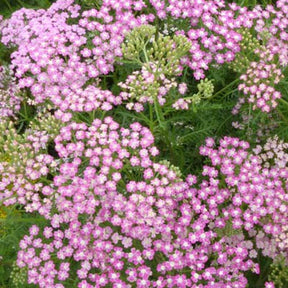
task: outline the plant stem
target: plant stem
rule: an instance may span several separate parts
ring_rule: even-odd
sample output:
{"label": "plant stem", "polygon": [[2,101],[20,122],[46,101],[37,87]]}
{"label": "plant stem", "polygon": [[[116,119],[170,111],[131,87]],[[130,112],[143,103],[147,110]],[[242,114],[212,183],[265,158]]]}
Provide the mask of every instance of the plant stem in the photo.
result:
{"label": "plant stem", "polygon": [[252,105],[253,104],[249,103],[249,108],[248,121],[248,131],[250,127],[251,114],[252,106]]}
{"label": "plant stem", "polygon": [[144,113],[140,112],[139,113],[141,116],[143,120],[144,122],[145,120],[145,122],[150,128],[152,122],[152,127],[153,127],[153,122],[154,122],[152,117],[152,121],[151,122],[151,118],[149,119],[150,118],[146,117]]}
{"label": "plant stem", "polygon": [[8,0],[4,0],[6,5],[7,5],[9,10],[11,11],[9,12],[13,12],[13,10]]}
{"label": "plant stem", "polygon": [[288,106],[288,102],[282,98],[280,98],[279,101],[284,104]]}
{"label": "plant stem", "polygon": [[149,127],[151,132],[153,133],[154,128],[153,125],[154,127],[153,122],[154,122],[153,119],[153,109],[151,103],[149,106],[150,121],[150,126]]}
{"label": "plant stem", "polygon": [[24,4],[21,0],[17,0],[18,4],[23,7],[25,7],[25,2]]}
{"label": "plant stem", "polygon": [[282,119],[284,122],[288,123],[288,120],[278,108],[277,111],[279,115]]}
{"label": "plant stem", "polygon": [[163,120],[164,120],[162,111],[159,105],[157,98],[157,97],[158,96],[154,97],[154,102],[155,110],[157,118],[159,125],[162,129],[165,127],[162,121]]}
{"label": "plant stem", "polygon": [[211,99],[217,96],[227,89],[228,88],[232,86],[240,80],[238,79],[235,80],[231,82],[226,86],[220,90],[212,96],[208,99]]}

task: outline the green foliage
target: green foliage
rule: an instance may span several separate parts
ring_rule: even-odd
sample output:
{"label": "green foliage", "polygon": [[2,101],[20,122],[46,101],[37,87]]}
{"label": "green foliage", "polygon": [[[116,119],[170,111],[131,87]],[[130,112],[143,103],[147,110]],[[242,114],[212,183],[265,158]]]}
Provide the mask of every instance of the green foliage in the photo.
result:
{"label": "green foliage", "polygon": [[102,5],[102,0],[77,0],[77,3],[81,5],[81,7],[87,7],[88,9],[91,8],[95,8],[99,9]]}
{"label": "green foliage", "polygon": [[226,2],[231,3],[233,3],[234,2],[243,7],[253,7],[257,5],[265,6],[273,4],[277,3],[276,2],[276,0],[235,0],[229,0]]}
{"label": "green foliage", "polygon": [[22,7],[29,8],[37,9],[42,8],[47,8],[56,0],[2,0],[0,4],[0,14],[6,16],[4,17],[8,17],[15,11],[22,8]]}
{"label": "green foliage", "polygon": [[283,288],[288,287],[288,272],[287,259],[286,259],[283,257],[278,257],[280,258],[276,259],[275,260],[271,265],[271,271],[269,277],[269,281],[273,281],[275,285],[275,287],[279,288]]}
{"label": "green foliage", "polygon": [[[36,287],[33,285],[24,285],[19,283],[18,287],[16,284],[18,277],[20,271],[15,270],[15,263],[20,240],[28,233],[28,230],[31,225],[37,223],[37,225],[44,225],[48,222],[38,215],[34,214],[28,214],[19,206],[15,205],[10,207],[0,206],[0,273],[0,287],[11,288],[17,288]],[[25,279],[25,271],[21,270],[21,274]]]}
{"label": "green foliage", "polygon": [[[260,267],[261,274],[259,275],[255,274],[250,271],[246,273],[246,276],[249,282],[246,288],[261,288],[265,287],[265,282],[268,281],[268,275],[270,270],[270,266],[272,263],[272,262],[271,258],[267,257],[264,256],[259,253],[257,256],[258,261],[257,262],[259,263]],[[275,288],[278,288],[276,285]]]}
{"label": "green foliage", "polygon": [[10,275],[11,281],[13,286],[17,288],[19,287],[19,288],[24,286],[25,287],[26,282],[27,284],[27,279],[28,267],[23,268],[19,268],[17,265],[16,260],[12,265],[12,271]]}
{"label": "green foliage", "polygon": [[0,65],[6,64],[9,63],[10,59],[10,54],[12,53],[12,49],[10,49],[5,46],[1,43],[0,44]]}

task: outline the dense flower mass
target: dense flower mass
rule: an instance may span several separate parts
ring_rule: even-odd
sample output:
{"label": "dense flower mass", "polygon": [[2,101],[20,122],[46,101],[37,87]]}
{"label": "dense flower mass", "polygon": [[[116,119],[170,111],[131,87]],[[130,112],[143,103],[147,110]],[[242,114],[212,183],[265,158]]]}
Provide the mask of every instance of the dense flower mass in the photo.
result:
{"label": "dense flower mass", "polygon": [[[0,33],[5,65],[0,65],[0,193],[1,213],[6,217],[0,224],[0,242],[18,241],[2,251],[10,250],[4,257],[13,257],[14,264],[8,267],[10,280],[0,272],[0,282],[16,288],[31,284],[41,288],[87,287],[138,288],[216,288],[275,287],[286,283],[288,248],[288,194],[287,91],[285,79],[288,60],[288,0],[278,0],[275,5],[244,7],[222,0],[167,0],[102,0],[58,0],[45,9],[19,9],[6,19],[0,18]],[[7,228],[15,220],[15,228]]]}
{"label": "dense flower mass", "polygon": [[[40,209],[40,203],[43,199],[41,197],[43,185],[43,180],[46,179],[49,173],[49,168],[53,171],[57,165],[56,161],[47,152],[48,141],[53,137],[61,125],[57,120],[52,117],[48,117],[49,129],[44,130],[28,129],[24,135],[18,135],[11,121],[5,121],[1,122],[0,127],[1,138],[0,145],[0,160],[1,158],[0,169],[1,173],[0,182],[1,199],[5,205],[11,205],[17,203],[24,205],[27,212],[39,211],[41,215],[46,212]],[[52,203],[49,199],[45,199],[48,200],[47,205]]]}
{"label": "dense flower mass", "polygon": [[[15,75],[19,80],[19,87],[30,89],[38,104],[48,99],[61,110],[88,111],[99,108],[105,110],[111,110],[112,106],[121,104],[121,99],[108,92],[98,88],[100,77],[114,70],[113,65],[117,57],[121,59],[123,54],[121,46],[125,37],[130,30],[153,21],[158,17],[162,19],[170,14],[175,20],[191,18],[189,29],[185,31],[172,27],[165,26],[161,32],[169,34],[174,31],[188,40],[190,45],[189,51],[181,60],[182,66],[189,66],[194,72],[194,78],[199,79],[206,77],[204,73],[213,61],[218,65],[228,62],[232,62],[241,51],[241,29],[255,29],[258,39],[266,43],[266,56],[279,58],[281,66],[287,66],[287,49],[285,29],[287,23],[283,10],[287,5],[285,1],[277,1],[278,10],[268,5],[266,9],[258,7],[251,11],[233,4],[226,6],[224,1],[191,1],[191,3],[170,1],[168,5],[161,1],[151,1],[152,13],[134,16],[134,12],[144,11],[147,6],[143,1],[130,2],[124,3],[104,0],[99,10],[93,9],[81,12],[81,7],[72,0],[55,2],[48,10],[38,10],[22,9],[14,13],[10,19],[3,22],[1,26],[2,37],[1,42],[17,48],[12,54],[11,67],[16,71]],[[238,88],[244,91],[250,102],[255,102],[256,106],[266,112],[277,105],[275,101],[282,95],[271,86],[269,95],[256,96],[255,84],[249,85],[249,92],[242,85]],[[269,78],[261,75],[268,69],[273,68],[279,77],[282,72],[275,67],[271,67],[266,63],[254,63],[262,72],[258,75],[251,77]],[[268,17],[272,22],[266,25]],[[136,104],[135,110],[142,110]],[[171,57],[163,53],[161,57]],[[157,45],[154,50],[160,49]],[[277,78],[274,83],[278,83]]]}
{"label": "dense flower mass", "polygon": [[[119,100],[108,91],[104,91],[97,89],[97,80],[99,75],[109,73],[113,68],[115,57],[122,55],[120,46],[124,38],[125,33],[137,25],[145,24],[149,19],[138,17],[134,18],[131,5],[122,6],[127,12],[122,12],[122,7],[116,8],[107,1],[98,12],[94,9],[81,13],[79,5],[73,4],[73,0],[66,1],[58,1],[46,10],[38,10],[22,9],[14,13],[10,20],[4,22],[2,29],[2,40],[3,44],[19,47],[16,51],[12,53],[11,67],[16,70],[15,76],[19,79],[19,88],[29,88],[35,98],[36,103],[41,103],[47,99],[62,110],[83,111],[90,111],[100,107],[104,110],[110,110],[112,105],[119,105]],[[120,14],[113,17],[109,15],[109,11],[115,9]],[[84,88],[85,84],[95,78],[94,84]],[[74,24],[68,24],[69,21],[77,22]],[[94,17],[96,21],[92,21]]]}
{"label": "dense flower mass", "polygon": [[[28,281],[43,287],[60,282],[57,287],[64,287],[61,282],[69,277],[70,273],[69,257],[81,264],[76,273],[79,279],[78,287],[97,284],[103,285],[121,283],[122,287],[131,287],[126,283],[136,283],[137,287],[196,287],[202,283],[207,283],[202,287],[209,287],[213,284],[217,287],[244,287],[248,283],[243,273],[249,269],[259,274],[259,267],[255,260],[260,251],[265,255],[273,258],[282,253],[287,253],[287,246],[280,240],[287,231],[284,225],[287,221],[287,188],[280,188],[288,176],[287,167],[272,165],[267,168],[261,166],[263,157],[248,153],[249,144],[236,138],[225,137],[218,148],[213,148],[214,143],[213,139],[207,139],[206,146],[201,147],[200,153],[210,158],[212,166],[203,166],[204,179],[197,184],[196,176],[189,175],[186,180],[181,180],[173,168],[160,163],[153,162],[150,158],[159,152],[153,145],[153,136],[137,123],[131,124],[131,130],[122,128],[118,133],[119,125],[110,118],[106,118],[103,122],[96,120],[90,128],[75,123],[63,128],[56,140],[56,146],[60,156],[71,160],[60,165],[60,174],[54,180],[55,192],[58,196],[55,203],[58,213],[50,215],[51,227],[46,227],[40,232],[37,226],[31,227],[30,232],[20,243],[21,250],[18,254],[18,265],[22,267],[29,266]],[[81,160],[84,155],[87,163],[85,170],[79,171]],[[150,261],[157,261],[156,271],[152,271],[149,265]],[[57,255],[58,266],[51,258],[52,253]],[[93,269],[101,269],[101,274],[92,273]],[[125,173],[129,166],[133,169],[134,173]],[[137,181],[139,173],[143,174],[142,181]],[[269,141],[263,149],[268,150],[271,145]],[[273,146],[275,153],[282,146]],[[70,142],[74,134],[77,143]],[[86,148],[82,143],[88,139]],[[215,260],[210,261],[212,255]]]}

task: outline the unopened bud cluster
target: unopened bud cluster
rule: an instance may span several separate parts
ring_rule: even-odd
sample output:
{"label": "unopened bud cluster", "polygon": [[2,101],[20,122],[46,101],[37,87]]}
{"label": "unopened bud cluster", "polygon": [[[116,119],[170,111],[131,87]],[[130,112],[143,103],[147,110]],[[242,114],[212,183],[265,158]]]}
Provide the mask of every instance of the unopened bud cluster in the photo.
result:
{"label": "unopened bud cluster", "polygon": [[256,53],[258,49],[260,51],[264,49],[265,48],[261,45],[259,40],[254,36],[252,34],[248,28],[243,28],[238,31],[241,35],[243,39],[239,43],[241,49],[237,54],[236,52],[235,58],[232,62],[228,63],[228,67],[236,72],[242,73],[244,71],[248,68],[251,61],[251,59],[255,59],[255,56],[259,55],[259,53]]}
{"label": "unopened bud cluster", "polygon": [[269,275],[269,281],[273,281],[274,285],[273,288],[285,288],[288,281],[288,275],[287,260],[283,257],[277,257],[271,265],[271,271]]}
{"label": "unopened bud cluster", "polygon": [[169,93],[170,89],[177,87],[177,83],[174,78],[168,79],[164,73],[159,74],[159,70],[157,73],[157,66],[158,62],[152,62],[144,64],[141,70],[133,72],[132,75],[129,75],[125,82],[126,83],[121,82],[117,84],[124,90],[120,94],[121,98],[125,101],[129,100],[129,103],[125,105],[127,109],[132,110],[139,112],[144,110],[143,103],[148,103],[152,104],[156,102],[163,106],[166,102],[165,96]]}
{"label": "unopened bud cluster", "polygon": [[131,31],[127,34],[125,41],[122,45],[122,47],[123,57],[130,60],[137,60],[141,51],[145,49],[148,44],[152,39],[156,32],[156,28],[154,26],[150,25],[141,25],[143,26],[136,27]]}
{"label": "unopened bud cluster", "polygon": [[[38,183],[41,178],[45,181],[44,179],[48,174],[49,170],[48,167],[54,167],[57,165],[51,156],[47,152],[47,145],[49,137],[45,131],[40,131],[28,129],[20,136],[11,121],[2,121],[0,124],[0,180],[1,182],[0,191],[2,195],[3,205],[10,205],[15,203],[26,204],[31,201],[33,202],[40,201],[39,189],[43,187],[43,183]],[[32,206],[27,205],[25,208],[27,212],[38,210],[39,206],[32,204]]]}
{"label": "unopened bud cluster", "polygon": [[155,72],[163,73],[168,76],[178,75],[181,72],[180,59],[188,53],[191,47],[191,44],[187,38],[182,35],[164,36],[159,33],[156,37],[156,27],[149,25],[143,25],[133,29],[126,37],[126,42],[122,45],[123,57],[129,60],[144,64],[144,63],[151,62],[157,63],[157,71]]}
{"label": "unopened bud cluster", "polygon": [[123,55],[124,59],[134,62],[142,66],[141,70],[133,72],[126,80],[125,83],[121,82],[117,84],[125,91],[120,93],[123,100],[133,99],[125,106],[130,110],[134,110],[139,112],[144,110],[143,104],[147,102],[152,104],[156,101],[162,106],[166,101],[165,97],[171,88],[178,87],[174,77],[181,73],[182,68],[180,64],[180,59],[188,53],[191,45],[187,38],[183,35],[165,36],[156,32],[156,27],[149,25],[143,25],[133,29],[126,37],[126,39],[122,46]]}
{"label": "unopened bud cluster", "polygon": [[179,109],[185,110],[189,109],[189,104],[197,105],[200,104],[201,100],[204,99],[208,99],[212,97],[214,92],[214,86],[212,82],[212,81],[207,78],[203,79],[205,80],[200,80],[200,82],[197,86],[199,92],[190,97],[177,99],[178,100],[171,106],[177,110],[181,110]]}
{"label": "unopened bud cluster", "polygon": [[177,181],[177,177],[180,182],[182,178],[183,180],[183,176],[181,170],[176,166],[170,163],[170,161],[166,160],[162,160],[158,162],[160,163],[158,164],[161,164],[165,166],[170,170],[174,172],[175,172],[176,177],[176,181]]}
{"label": "unopened bud cluster", "polygon": [[23,165],[24,161],[28,160],[30,156],[29,151],[28,145],[25,140],[21,135],[18,135],[16,130],[12,122],[8,121],[2,121],[0,124],[0,161],[3,165],[3,163],[13,163],[14,169],[12,170],[23,171]]}
{"label": "unopened bud cluster", "polygon": [[[48,142],[53,140],[59,133],[60,129],[64,126],[64,122],[58,119],[53,115],[51,113],[47,112],[44,111],[37,114],[35,121],[31,122],[31,124],[26,134],[30,133],[27,135],[27,139],[34,143],[34,148],[38,151],[40,148],[45,149],[46,146]],[[40,140],[39,138],[40,135]]]}
{"label": "unopened bud cluster", "polygon": [[26,285],[24,284],[27,283],[27,279],[28,267],[20,268],[18,267],[16,262],[14,262],[12,266],[13,268],[11,269],[13,269],[10,275],[11,281],[12,279],[13,287],[20,288]]}

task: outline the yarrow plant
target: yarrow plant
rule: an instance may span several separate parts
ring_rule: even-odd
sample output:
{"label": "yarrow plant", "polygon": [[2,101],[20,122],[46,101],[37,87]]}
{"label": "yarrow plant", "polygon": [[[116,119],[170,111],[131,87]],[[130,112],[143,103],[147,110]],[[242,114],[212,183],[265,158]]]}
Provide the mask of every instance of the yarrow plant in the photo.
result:
{"label": "yarrow plant", "polygon": [[203,0],[180,1],[168,0],[95,1],[87,0],[58,0],[45,9],[19,9],[7,17],[0,17],[0,55],[4,55],[0,70],[0,248],[1,257],[0,283],[6,287],[75,288],[109,287],[118,288],[247,288],[266,288],[285,287],[287,282],[288,232],[288,142],[287,123],[288,103],[286,87],[288,2],[284,0],[264,6],[245,7],[225,1]]}
{"label": "yarrow plant", "polygon": [[[165,165],[151,162],[149,151],[154,155],[159,152],[153,146],[153,137],[137,123],[131,125],[132,131],[121,129],[118,136],[119,125],[110,118],[106,118],[104,122],[96,121],[90,128],[74,123],[64,129],[56,141],[65,141],[65,145],[56,144],[61,157],[73,158],[60,166],[60,173],[54,181],[55,190],[50,189],[50,194],[58,195],[55,201],[57,214],[47,216],[51,221],[51,227],[45,227],[41,233],[37,226],[31,226],[30,235],[21,240],[17,263],[21,268],[28,267],[28,282],[44,287],[51,284],[61,287],[66,287],[60,283],[70,276],[70,265],[67,261],[70,257],[81,264],[76,273],[79,280],[77,288],[96,284],[129,287],[130,283],[136,283],[137,287],[193,287],[205,282],[207,287],[213,283],[219,287],[232,282],[234,287],[243,287],[248,283],[242,272],[249,270],[259,273],[259,264],[254,262],[259,252],[272,258],[288,252],[279,240],[286,228],[281,226],[287,222],[286,215],[288,197],[285,190],[279,188],[288,175],[287,168],[274,167],[260,169],[261,158],[248,153],[249,144],[236,138],[225,137],[217,150],[213,149],[214,141],[208,138],[205,146],[201,147],[200,153],[211,158],[211,166],[204,165],[202,174],[205,178],[195,187],[197,181],[195,176],[189,175],[186,180],[181,180],[173,170]],[[79,168],[83,156],[89,159],[86,167],[79,178]],[[73,144],[71,131],[81,141],[74,144],[75,149],[68,148]],[[87,148],[77,144],[85,140],[85,133],[89,138]],[[131,171],[132,166],[135,171],[132,179],[126,175],[125,170]],[[146,265],[151,261],[159,263],[154,268]],[[143,181],[136,181],[142,169],[143,177]],[[138,140],[137,135],[141,131],[143,138]],[[92,273],[94,269],[100,269],[101,273]],[[51,258],[51,253],[56,253],[56,259]],[[214,255],[216,260],[210,262]],[[139,155],[134,154],[139,149]]]}

